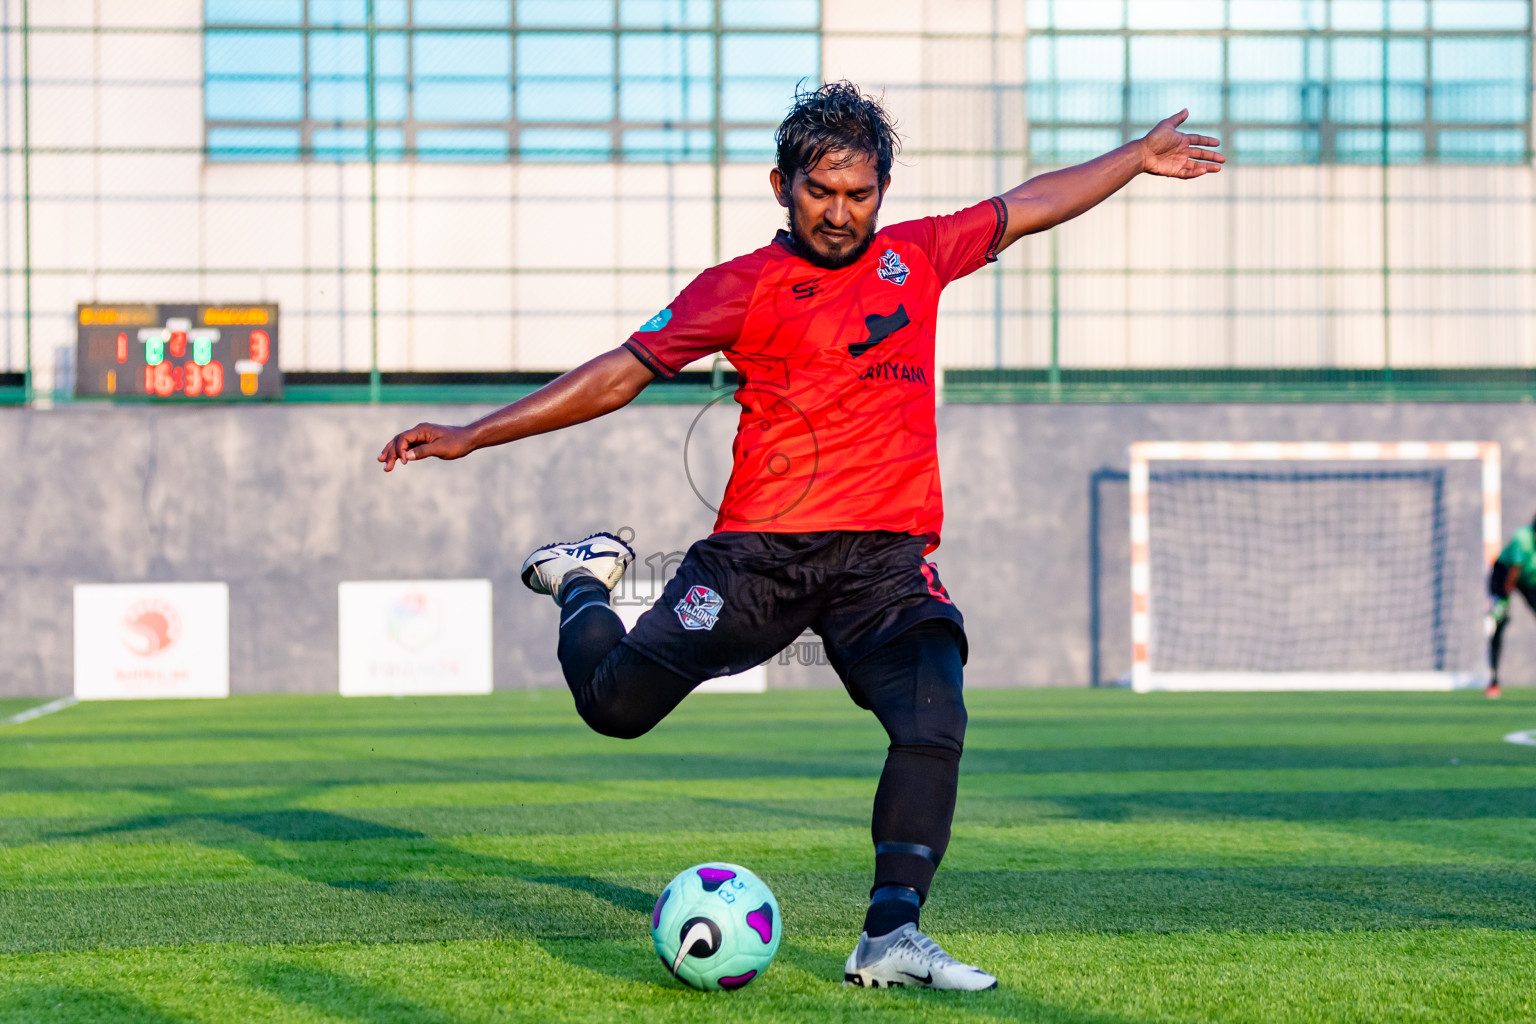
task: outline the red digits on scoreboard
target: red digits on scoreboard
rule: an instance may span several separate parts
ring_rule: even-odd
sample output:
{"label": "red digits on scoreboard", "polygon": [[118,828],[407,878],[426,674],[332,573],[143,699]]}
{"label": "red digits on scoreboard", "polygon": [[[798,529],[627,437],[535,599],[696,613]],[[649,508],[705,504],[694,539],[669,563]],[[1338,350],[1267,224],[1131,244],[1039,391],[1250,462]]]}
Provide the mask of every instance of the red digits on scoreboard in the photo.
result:
{"label": "red digits on scoreboard", "polygon": [[169,397],[178,388],[170,363],[163,362],[153,367],[153,393],[161,397]]}
{"label": "red digits on scoreboard", "polygon": [[116,335],[116,357],[118,364],[126,363],[128,352],[128,337],[126,333],[121,332]]}
{"label": "red digits on scoreboard", "polygon": [[270,338],[267,332],[260,330],[253,330],[250,335],[249,353],[251,360],[260,364],[266,364],[270,357]]}
{"label": "red digits on scoreboard", "polygon": [[172,331],[170,337],[170,341],[168,346],[170,355],[175,358],[184,358],[186,351],[188,337],[186,331]]}
{"label": "red digits on scoreboard", "polygon": [[215,397],[222,393],[224,385],[224,371],[221,363],[215,360],[202,367],[203,391],[208,397]]}
{"label": "red digits on scoreboard", "polygon": [[201,372],[202,368],[194,363],[186,364],[183,390],[188,397],[197,397],[203,392],[203,376]]}

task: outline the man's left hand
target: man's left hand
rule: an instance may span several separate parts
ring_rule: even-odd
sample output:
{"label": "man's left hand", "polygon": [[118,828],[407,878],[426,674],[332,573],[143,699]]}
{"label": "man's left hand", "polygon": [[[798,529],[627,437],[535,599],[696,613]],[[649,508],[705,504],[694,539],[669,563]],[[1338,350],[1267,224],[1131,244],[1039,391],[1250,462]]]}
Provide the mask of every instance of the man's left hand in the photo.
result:
{"label": "man's left hand", "polygon": [[1177,128],[1188,119],[1190,112],[1186,109],[1158,123],[1142,140],[1143,168],[1149,174],[1187,179],[1219,171],[1226,158],[1221,154],[1202,147],[1220,146],[1220,139],[1180,132]]}

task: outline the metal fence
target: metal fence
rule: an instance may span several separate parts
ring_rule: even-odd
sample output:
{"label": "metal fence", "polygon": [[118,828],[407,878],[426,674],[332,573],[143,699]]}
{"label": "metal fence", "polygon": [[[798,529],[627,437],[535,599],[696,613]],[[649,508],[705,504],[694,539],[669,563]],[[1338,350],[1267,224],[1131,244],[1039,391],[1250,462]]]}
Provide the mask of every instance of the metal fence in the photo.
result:
{"label": "metal fence", "polygon": [[951,400],[1200,397],[1514,397],[1536,392],[1536,234],[1531,132],[1531,21],[1529,0],[1442,0],[1388,4],[1358,0],[930,0],[891,8],[872,30],[867,4],[841,0],[0,0],[0,60],[4,265],[0,384],[8,398],[69,398],[78,302],[276,302],[282,309],[282,365],[301,393],[380,398],[412,381],[478,381],[499,389],[564,369],[620,342],[704,267],[766,243],[783,218],[766,185],[772,129],[800,79],[847,77],[884,96],[907,138],[883,220],[951,211],[1145,130],[1153,116],[1187,104],[1195,129],[1225,134],[1235,160],[1223,174],[1188,183],[1144,179],[1078,222],[1021,243],[997,264],[952,286],[941,312],[939,360]]}

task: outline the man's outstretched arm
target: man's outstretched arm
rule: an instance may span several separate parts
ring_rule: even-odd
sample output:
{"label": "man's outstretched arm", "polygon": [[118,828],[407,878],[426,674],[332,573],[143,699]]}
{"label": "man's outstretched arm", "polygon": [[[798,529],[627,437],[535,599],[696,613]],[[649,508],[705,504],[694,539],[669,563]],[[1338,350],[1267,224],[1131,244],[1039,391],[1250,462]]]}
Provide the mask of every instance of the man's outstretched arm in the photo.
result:
{"label": "man's outstretched arm", "polygon": [[1141,173],[1188,179],[1219,171],[1225,157],[1206,148],[1221,145],[1217,138],[1183,133],[1177,129],[1188,117],[1187,109],[1158,123],[1144,138],[1135,140],[1091,161],[1034,177],[1001,196],[1007,207],[1008,221],[999,251],[1025,235],[1046,230],[1082,214],[1115,193]]}
{"label": "man's outstretched arm", "polygon": [[398,463],[406,463],[428,457],[458,459],[480,448],[498,445],[588,421],[628,405],[655,377],[628,349],[618,348],[599,356],[560,377],[530,395],[463,427],[422,423],[395,436],[377,456],[387,473]]}

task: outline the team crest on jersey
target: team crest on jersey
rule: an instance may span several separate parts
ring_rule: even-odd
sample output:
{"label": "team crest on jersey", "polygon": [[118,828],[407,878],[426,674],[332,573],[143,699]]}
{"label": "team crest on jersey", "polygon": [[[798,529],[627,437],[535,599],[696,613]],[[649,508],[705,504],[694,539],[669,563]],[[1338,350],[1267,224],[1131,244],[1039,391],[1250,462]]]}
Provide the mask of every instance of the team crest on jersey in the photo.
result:
{"label": "team crest on jersey", "polygon": [[660,311],[638,329],[636,333],[648,333],[662,330],[672,319],[673,313],[669,307]]}
{"label": "team crest on jersey", "polygon": [[675,610],[684,628],[690,630],[712,630],[718,621],[723,602],[722,598],[710,588],[703,586],[693,586],[681,601],[675,606]]}
{"label": "team crest on jersey", "polygon": [[892,249],[888,248],[880,259],[880,263],[877,273],[880,279],[891,282],[899,286],[904,284],[910,272],[909,268],[903,263],[897,253]]}

